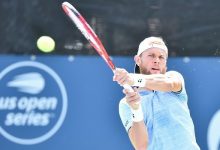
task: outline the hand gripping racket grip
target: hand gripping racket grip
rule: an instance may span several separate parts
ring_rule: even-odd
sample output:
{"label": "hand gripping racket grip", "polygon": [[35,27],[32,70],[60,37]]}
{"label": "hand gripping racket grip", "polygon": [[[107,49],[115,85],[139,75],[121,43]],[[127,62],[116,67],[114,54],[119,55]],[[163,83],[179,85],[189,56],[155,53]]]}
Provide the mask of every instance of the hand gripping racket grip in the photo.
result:
{"label": "hand gripping racket grip", "polygon": [[[132,87],[129,85],[128,84],[124,84],[123,87],[125,89],[130,90],[128,91],[133,92],[134,91]],[[137,110],[140,106],[139,107],[139,102],[135,103],[132,107],[132,109]]]}

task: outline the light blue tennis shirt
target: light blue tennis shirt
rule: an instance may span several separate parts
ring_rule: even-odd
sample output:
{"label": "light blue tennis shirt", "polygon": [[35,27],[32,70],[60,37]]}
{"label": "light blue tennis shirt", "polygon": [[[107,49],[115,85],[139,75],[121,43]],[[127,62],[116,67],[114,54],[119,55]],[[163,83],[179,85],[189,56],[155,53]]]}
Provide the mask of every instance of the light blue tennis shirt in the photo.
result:
{"label": "light blue tennis shirt", "polygon": [[[178,74],[182,80],[182,89],[179,93],[171,92],[148,91],[144,91],[140,92],[141,98],[141,104],[144,115],[144,120],[148,133],[149,142],[148,145],[148,150],[198,150],[200,149],[196,142],[195,136],[194,125],[192,120],[190,114],[187,104],[187,94],[185,89],[184,80],[181,74]],[[123,124],[127,131],[127,133],[132,126],[132,114],[129,107],[127,103],[125,103],[125,99],[122,99],[119,104],[119,113]]]}

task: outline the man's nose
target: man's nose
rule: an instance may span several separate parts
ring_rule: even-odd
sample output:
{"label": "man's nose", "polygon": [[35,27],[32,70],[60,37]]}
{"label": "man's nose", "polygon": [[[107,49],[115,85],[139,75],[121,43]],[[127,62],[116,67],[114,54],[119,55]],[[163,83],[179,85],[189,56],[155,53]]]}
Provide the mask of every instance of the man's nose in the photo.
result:
{"label": "man's nose", "polygon": [[159,57],[154,57],[154,63],[159,63],[160,61]]}

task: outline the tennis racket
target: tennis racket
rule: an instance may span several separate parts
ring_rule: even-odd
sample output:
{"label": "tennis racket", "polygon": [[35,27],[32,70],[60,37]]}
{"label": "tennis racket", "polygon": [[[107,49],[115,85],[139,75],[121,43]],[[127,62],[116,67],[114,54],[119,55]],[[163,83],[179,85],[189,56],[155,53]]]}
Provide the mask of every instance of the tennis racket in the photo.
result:
{"label": "tennis racket", "polygon": [[[77,27],[82,33],[85,37],[98,53],[104,60],[114,73],[115,68],[116,68],[114,64],[110,58],[107,52],[99,38],[90,26],[83,17],[71,4],[67,2],[63,2],[62,5],[62,7],[66,15],[74,22]],[[128,91],[133,91],[132,87],[127,84],[123,85],[124,88],[130,90]]]}

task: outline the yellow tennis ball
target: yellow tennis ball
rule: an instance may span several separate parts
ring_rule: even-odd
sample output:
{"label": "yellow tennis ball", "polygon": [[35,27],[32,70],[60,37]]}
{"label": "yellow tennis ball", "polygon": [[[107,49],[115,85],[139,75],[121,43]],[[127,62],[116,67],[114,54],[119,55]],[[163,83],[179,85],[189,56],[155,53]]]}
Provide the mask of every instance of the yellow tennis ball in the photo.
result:
{"label": "yellow tennis ball", "polygon": [[43,52],[48,53],[54,50],[55,48],[55,42],[51,37],[47,36],[41,36],[37,41],[37,45],[38,49],[42,51]]}

